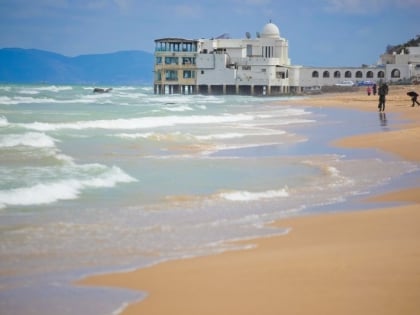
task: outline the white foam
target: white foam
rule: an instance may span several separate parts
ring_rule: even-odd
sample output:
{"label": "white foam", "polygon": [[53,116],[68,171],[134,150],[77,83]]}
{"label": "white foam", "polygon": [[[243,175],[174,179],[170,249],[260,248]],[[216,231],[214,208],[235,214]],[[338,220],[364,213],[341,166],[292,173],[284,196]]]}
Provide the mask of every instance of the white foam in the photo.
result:
{"label": "white foam", "polygon": [[165,140],[172,141],[176,139],[188,138],[192,138],[190,137],[182,134],[178,132],[170,133],[165,134],[165,133],[146,132],[144,133],[123,133],[117,134],[114,136],[127,139],[150,139],[156,141],[163,141]]}
{"label": "white foam", "polygon": [[53,85],[51,86],[40,87],[34,88],[37,90],[44,91],[59,92],[67,90],[71,90],[74,89],[70,86],[57,86]]}
{"label": "white foam", "polygon": [[180,105],[182,106],[168,107],[163,108],[167,111],[174,112],[178,112],[191,111],[193,110],[190,106],[184,105]]}
{"label": "white foam", "polygon": [[31,104],[38,103],[36,104],[43,103],[53,103],[57,101],[51,98],[36,98],[28,96],[17,96],[11,97],[3,96],[1,97],[0,98],[0,104],[5,105],[10,105],[27,104]]}
{"label": "white foam", "polygon": [[152,128],[177,125],[200,124],[211,124],[244,121],[250,121],[254,119],[253,116],[249,115],[239,114],[240,115],[206,116],[178,116],[156,117],[147,117],[127,119],[104,120],[84,121],[79,121],[71,123],[49,123],[37,122],[26,124],[17,124],[22,127],[33,130],[42,131],[49,131],[67,129],[79,130],[90,129],[104,129],[127,130]]}
{"label": "white foam", "polygon": [[283,131],[268,130],[264,132],[258,132],[238,133],[227,133],[211,134],[203,136],[196,136],[196,139],[201,140],[219,140],[230,139],[241,138],[249,136],[264,136],[279,135],[283,135],[287,132]]}
{"label": "white foam", "polygon": [[[57,140],[43,133],[33,132],[29,132],[22,134],[12,134],[4,135],[0,136],[0,147],[6,147],[25,146],[41,148],[46,147],[54,147]],[[1,121],[0,124],[1,126]]]}
{"label": "white foam", "polygon": [[136,181],[135,179],[124,172],[119,168],[115,166],[95,177],[87,179],[71,179],[52,181],[38,184],[27,187],[23,187],[5,190],[0,190],[0,209],[8,206],[25,205],[23,206],[32,205],[49,204],[61,200],[67,200],[76,199],[80,194],[83,189],[90,188],[114,187],[118,183],[126,183]]}
{"label": "white foam", "polygon": [[31,89],[24,89],[20,91],[19,92],[19,93],[23,94],[27,94],[34,95],[41,93],[39,91]]}
{"label": "white foam", "polygon": [[0,116],[0,127],[4,127],[8,125],[9,124],[7,118],[3,116]]}
{"label": "white foam", "polygon": [[257,201],[263,199],[269,199],[282,197],[286,197],[290,196],[286,189],[281,189],[279,190],[269,190],[261,192],[240,191],[224,192],[219,194],[219,197],[223,198],[230,201]]}

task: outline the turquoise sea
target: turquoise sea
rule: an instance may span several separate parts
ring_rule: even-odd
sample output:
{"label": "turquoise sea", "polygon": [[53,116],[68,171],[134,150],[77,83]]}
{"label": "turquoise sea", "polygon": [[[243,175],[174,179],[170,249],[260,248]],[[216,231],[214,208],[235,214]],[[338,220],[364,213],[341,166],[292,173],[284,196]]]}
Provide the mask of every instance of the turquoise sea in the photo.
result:
{"label": "turquoise sea", "polygon": [[361,197],[400,185],[419,175],[419,166],[372,150],[348,150],[331,147],[328,142],[344,136],[367,132],[387,132],[396,118],[390,113],[386,118],[375,113],[361,113],[357,111],[286,105],[290,97],[273,98],[241,96],[153,95],[152,87],[114,87],[111,93],[93,94],[93,86],[16,85],[0,85],[0,311],[1,315],[34,314],[118,314],[128,302],[142,299],[146,294],[126,290],[78,287],[71,283],[88,274],[124,270],[150,265],[163,261],[239,249],[229,241],[288,233],[288,227],[278,230],[266,224],[291,215],[305,215],[322,211],[356,209]]}

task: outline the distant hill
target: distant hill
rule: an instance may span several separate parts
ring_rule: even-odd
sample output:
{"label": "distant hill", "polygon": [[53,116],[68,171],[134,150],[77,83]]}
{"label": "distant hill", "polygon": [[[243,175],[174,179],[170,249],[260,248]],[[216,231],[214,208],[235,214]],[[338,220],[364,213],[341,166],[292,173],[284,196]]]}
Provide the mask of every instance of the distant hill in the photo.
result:
{"label": "distant hill", "polygon": [[143,84],[151,84],[153,81],[153,54],[142,51],[123,51],[106,54],[81,55],[76,57],[68,57],[51,52],[33,49],[8,48],[0,49],[0,83],[41,83],[64,84],[100,84],[115,85],[134,84],[138,85]]}
{"label": "distant hill", "polygon": [[420,35],[417,35],[415,38],[411,39],[406,42],[402,44],[394,45],[388,45],[386,48],[386,53],[389,54],[395,53],[400,54],[404,48],[404,52],[407,53],[407,47],[413,47],[420,46]]}

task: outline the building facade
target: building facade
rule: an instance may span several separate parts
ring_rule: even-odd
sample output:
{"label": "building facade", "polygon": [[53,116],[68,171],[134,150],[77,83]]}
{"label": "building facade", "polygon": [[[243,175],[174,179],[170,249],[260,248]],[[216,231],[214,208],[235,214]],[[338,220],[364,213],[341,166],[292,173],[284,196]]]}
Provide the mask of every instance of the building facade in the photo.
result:
{"label": "building facade", "polygon": [[271,22],[265,25],[260,33],[253,39],[248,32],[245,39],[233,39],[223,36],[217,38],[193,40],[178,38],[165,38],[155,40],[154,90],[155,94],[232,94],[255,95],[278,95],[302,92],[306,87],[334,85],[343,81],[363,81],[367,80],[377,82],[383,81],[392,82],[410,79],[420,75],[420,47],[410,47],[407,54],[395,55],[382,55],[378,65],[357,67],[308,67],[296,65],[292,65],[288,53],[288,41],[280,36],[279,28]]}

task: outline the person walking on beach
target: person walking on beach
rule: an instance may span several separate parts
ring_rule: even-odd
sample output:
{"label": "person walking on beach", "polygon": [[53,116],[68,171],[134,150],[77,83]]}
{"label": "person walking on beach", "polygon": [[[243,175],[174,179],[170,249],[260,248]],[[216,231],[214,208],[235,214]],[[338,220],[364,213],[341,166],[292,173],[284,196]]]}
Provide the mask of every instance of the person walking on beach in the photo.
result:
{"label": "person walking on beach", "polygon": [[369,85],[367,88],[367,95],[370,96],[372,91],[371,87]]}
{"label": "person walking on beach", "polygon": [[386,83],[382,83],[378,90],[379,100],[379,102],[378,107],[379,111],[385,111],[385,108],[386,96],[388,93],[388,86]]}
{"label": "person walking on beach", "polygon": [[412,91],[408,92],[407,95],[411,97],[412,103],[412,107],[416,106],[415,105],[416,103],[419,107],[420,105],[420,104],[417,100],[418,94],[416,92]]}
{"label": "person walking on beach", "polygon": [[373,95],[375,96],[377,92],[377,86],[375,83],[372,88]]}

